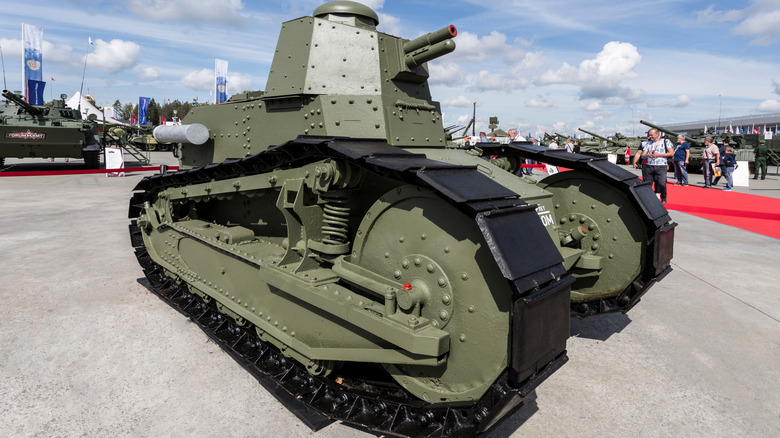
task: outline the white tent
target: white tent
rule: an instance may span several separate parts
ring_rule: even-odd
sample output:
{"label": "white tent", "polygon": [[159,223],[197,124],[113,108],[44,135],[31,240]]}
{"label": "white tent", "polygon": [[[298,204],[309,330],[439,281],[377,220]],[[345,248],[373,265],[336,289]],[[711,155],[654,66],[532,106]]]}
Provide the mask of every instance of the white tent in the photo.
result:
{"label": "white tent", "polygon": [[80,111],[83,119],[87,119],[89,115],[93,114],[97,117],[97,121],[102,123],[104,119],[107,124],[113,124],[117,125],[130,126],[130,124],[114,119],[112,114],[107,114],[104,116],[103,112],[96,107],[82,96],[78,91],[75,94],[66,100],[66,106],[75,109],[79,109],[79,101],[81,102]]}

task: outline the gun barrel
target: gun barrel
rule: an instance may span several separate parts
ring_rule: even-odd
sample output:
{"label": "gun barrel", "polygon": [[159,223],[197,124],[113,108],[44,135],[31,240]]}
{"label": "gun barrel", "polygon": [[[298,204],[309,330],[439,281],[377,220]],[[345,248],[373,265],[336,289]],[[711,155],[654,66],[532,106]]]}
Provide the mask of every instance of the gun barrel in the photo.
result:
{"label": "gun barrel", "polygon": [[153,131],[153,135],[156,140],[161,143],[187,143],[195,145],[200,145],[206,142],[209,137],[209,132],[207,127],[201,124],[179,125],[157,126]]}
{"label": "gun barrel", "polygon": [[586,130],[581,128],[578,128],[579,131],[583,132],[592,136],[599,139],[606,141],[610,141],[609,139],[600,135]]}
{"label": "gun barrel", "polygon": [[426,46],[431,46],[442,41],[453,38],[453,37],[457,36],[457,30],[454,25],[450,25],[443,28],[409,41],[403,44],[403,50],[405,54],[410,54],[415,51]]}
{"label": "gun barrel", "polygon": [[444,40],[432,45],[423,47],[412,53],[407,54],[405,57],[405,63],[407,67],[411,69],[431,60],[447,54],[455,50],[455,43],[451,40]]}
{"label": "gun barrel", "polygon": [[675,136],[680,135],[676,132],[668,129],[643,120],[640,120],[640,123],[652,128],[658,129],[660,131],[668,135]]}
{"label": "gun barrel", "polygon": [[5,98],[12,101],[26,110],[29,114],[33,115],[37,115],[42,113],[41,109],[31,105],[17,95],[7,90],[3,90],[2,95]]}

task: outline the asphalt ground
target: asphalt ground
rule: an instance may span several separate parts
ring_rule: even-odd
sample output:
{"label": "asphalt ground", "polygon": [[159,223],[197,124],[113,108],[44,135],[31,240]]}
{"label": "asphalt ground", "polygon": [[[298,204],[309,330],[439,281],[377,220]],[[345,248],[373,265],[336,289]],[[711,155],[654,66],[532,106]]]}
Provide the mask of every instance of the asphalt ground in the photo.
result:
{"label": "asphalt ground", "polygon": [[[139,284],[141,273],[127,235],[127,208],[132,189],[144,174],[128,173],[125,177],[107,178],[103,174],[0,178],[0,435],[12,437],[260,436],[299,437],[352,437],[372,435],[337,422],[313,434],[198,328]],[[526,400],[526,405],[495,432],[492,437],[629,437],[780,437],[780,303],[777,284],[780,279],[780,240],[673,211],[671,215],[677,223],[673,272],[653,288],[629,314],[615,314],[573,321],[568,347],[569,361]],[[734,190],[780,198],[780,177],[770,174],[767,179]],[[7,165],[20,169],[78,168],[79,159],[69,163],[8,159]],[[153,152],[152,164],[177,164],[171,153]]]}

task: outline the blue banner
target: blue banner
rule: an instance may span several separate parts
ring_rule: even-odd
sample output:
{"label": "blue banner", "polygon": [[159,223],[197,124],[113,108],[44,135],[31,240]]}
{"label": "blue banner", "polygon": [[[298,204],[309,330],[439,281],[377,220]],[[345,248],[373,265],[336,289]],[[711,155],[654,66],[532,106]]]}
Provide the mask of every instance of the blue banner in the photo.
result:
{"label": "blue banner", "polygon": [[227,60],[215,59],[215,101],[217,104],[225,102],[227,99],[227,80],[226,80],[228,65]]}
{"label": "blue banner", "polygon": [[28,88],[28,80],[42,81],[42,35],[43,31],[42,27],[29,25],[23,23],[22,28],[24,59],[24,79],[23,83],[25,88],[25,99],[32,104],[30,91]]}
{"label": "blue banner", "polygon": [[44,90],[46,83],[42,81],[30,79],[27,81],[28,97],[28,103],[40,106],[44,105]]}
{"label": "blue banner", "polygon": [[148,105],[151,99],[147,97],[139,97],[139,114],[138,125],[147,125],[147,113]]}

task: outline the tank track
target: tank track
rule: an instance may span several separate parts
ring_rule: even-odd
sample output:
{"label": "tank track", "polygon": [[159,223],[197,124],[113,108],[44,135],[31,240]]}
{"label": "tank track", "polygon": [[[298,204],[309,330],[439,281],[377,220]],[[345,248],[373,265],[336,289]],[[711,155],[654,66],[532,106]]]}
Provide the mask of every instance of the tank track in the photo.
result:
{"label": "tank track", "polygon": [[[139,182],[130,204],[129,218],[137,218],[144,204],[157,191],[165,188],[267,172],[273,169],[303,164],[327,157],[343,159],[370,171],[407,183],[430,188],[476,220],[499,267],[514,289],[510,366],[476,403],[469,405],[457,404],[432,406],[412,396],[399,386],[353,378],[337,383],[329,378],[312,376],[303,367],[260,340],[253,330],[242,327],[216,309],[214,302],[208,304],[168,277],[148,253],[135,220],[130,223],[131,242],[153,291],[172,306],[189,317],[307,425],[315,431],[336,420],[373,431],[398,436],[443,437],[479,436],[488,433],[520,408],[525,397],[566,362],[565,341],[569,334],[569,314],[565,311],[570,295],[571,277],[559,278],[565,274],[558,252],[553,245],[534,254],[523,254],[516,235],[505,221],[529,227],[528,236],[546,235],[533,206],[527,205],[512,192],[488,179],[473,167],[444,164],[391,146],[384,141],[331,138],[300,137],[295,140],[252,156],[189,170],[151,176]],[[559,343],[553,354],[545,352],[544,360],[533,354],[540,345]],[[538,321],[539,305],[546,310]]]}
{"label": "tank track", "polygon": [[662,279],[671,272],[670,262],[672,257],[674,229],[677,225],[671,219],[665,207],[657,199],[651,187],[652,182],[644,182],[630,172],[612,164],[605,158],[596,158],[589,155],[570,153],[563,149],[550,149],[546,147],[529,143],[517,142],[507,144],[479,143],[478,147],[482,150],[482,156],[503,157],[520,157],[534,160],[553,165],[586,172],[625,193],[637,210],[642,213],[641,217],[649,231],[647,238],[648,243],[645,259],[649,261],[636,279],[619,296],[586,302],[571,302],[571,315],[580,318],[596,314],[616,312],[628,312],[654,284]]}

